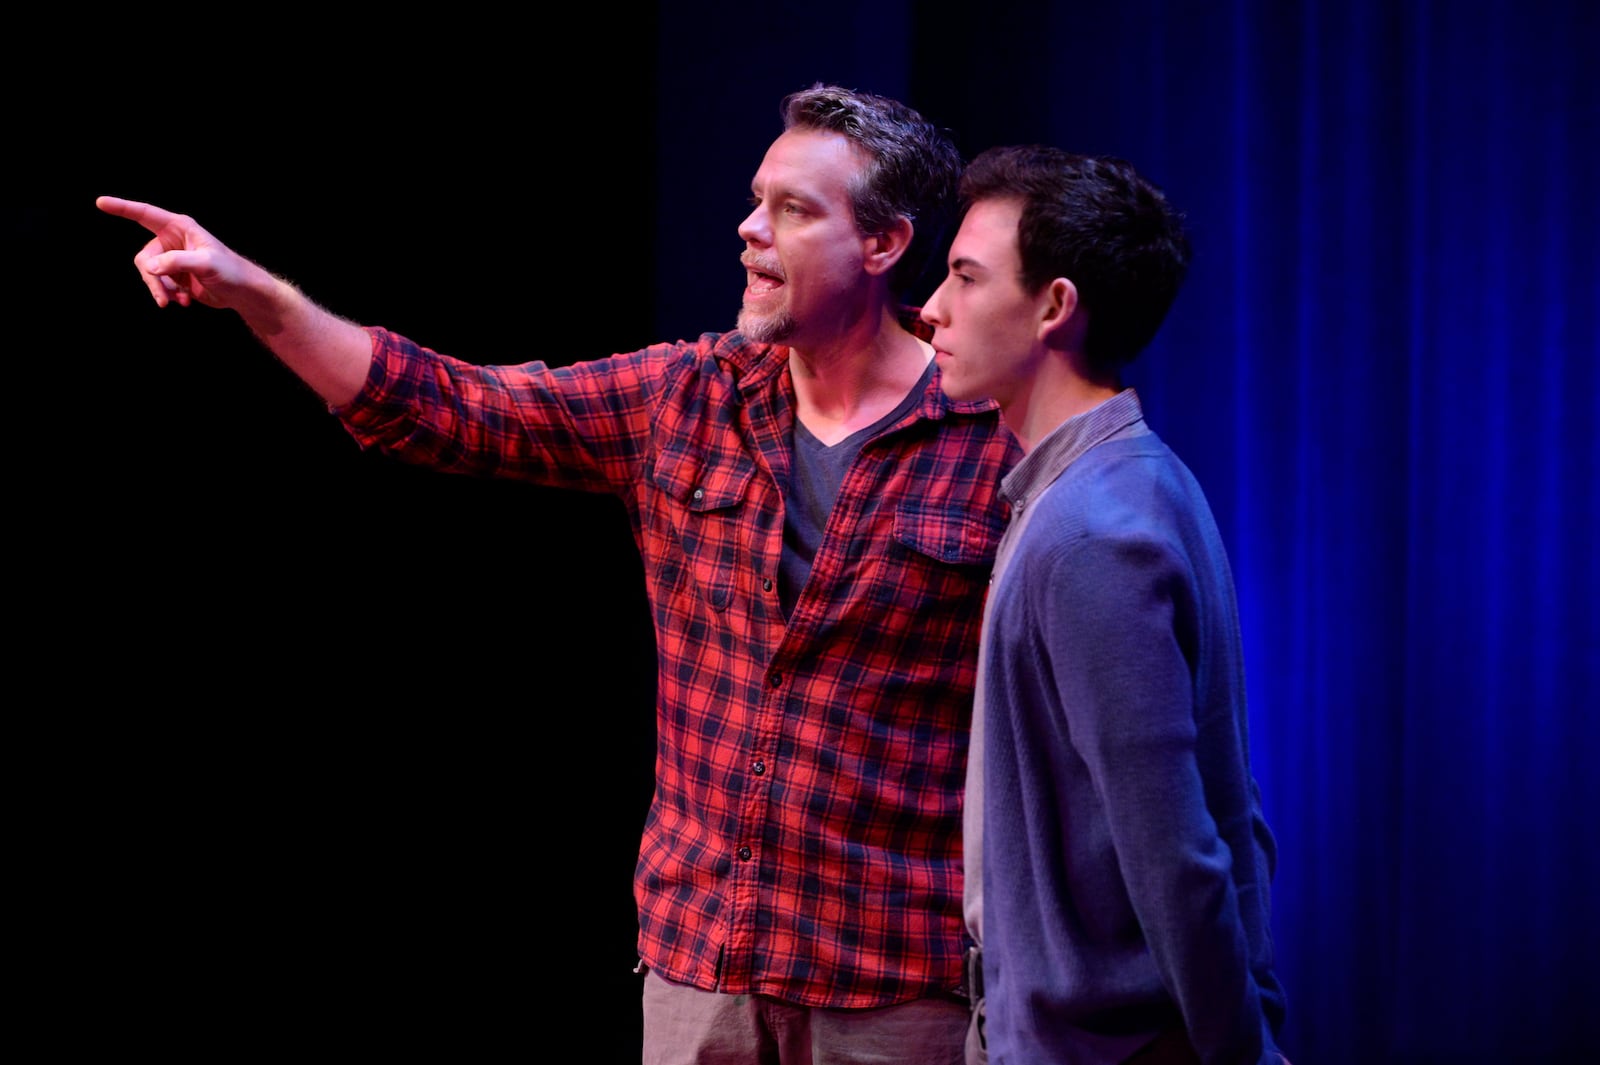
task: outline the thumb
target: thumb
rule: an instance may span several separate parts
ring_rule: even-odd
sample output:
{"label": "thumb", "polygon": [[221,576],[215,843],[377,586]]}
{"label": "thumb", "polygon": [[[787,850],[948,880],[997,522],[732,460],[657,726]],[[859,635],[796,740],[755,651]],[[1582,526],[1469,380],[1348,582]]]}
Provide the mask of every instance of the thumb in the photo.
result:
{"label": "thumb", "polygon": [[144,268],[153,275],[162,276],[185,273],[202,273],[210,266],[210,258],[206,253],[179,249],[150,255],[144,262]]}

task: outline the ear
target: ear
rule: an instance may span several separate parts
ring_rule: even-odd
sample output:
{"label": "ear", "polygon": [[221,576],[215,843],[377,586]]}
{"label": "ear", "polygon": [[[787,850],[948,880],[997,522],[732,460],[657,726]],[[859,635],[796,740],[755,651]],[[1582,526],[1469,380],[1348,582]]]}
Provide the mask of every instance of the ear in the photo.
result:
{"label": "ear", "polygon": [[1049,282],[1040,293],[1038,337],[1056,347],[1080,347],[1085,317],[1079,314],[1078,294],[1075,286],[1068,278],[1058,277]]}
{"label": "ear", "polygon": [[911,220],[903,216],[897,216],[894,222],[884,231],[866,236],[864,240],[865,258],[864,267],[868,274],[876,276],[885,276],[907,249],[912,241],[914,230]]}

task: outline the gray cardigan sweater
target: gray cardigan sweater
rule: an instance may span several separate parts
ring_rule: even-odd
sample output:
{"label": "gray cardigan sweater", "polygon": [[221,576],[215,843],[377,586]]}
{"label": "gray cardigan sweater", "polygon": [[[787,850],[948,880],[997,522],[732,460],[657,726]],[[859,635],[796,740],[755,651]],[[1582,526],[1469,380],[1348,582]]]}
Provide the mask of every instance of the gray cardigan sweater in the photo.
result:
{"label": "gray cardigan sweater", "polygon": [[1007,491],[1019,506],[987,606],[980,700],[983,719],[983,927],[988,1049],[993,1065],[1119,1061],[1158,1035],[1181,1025],[1202,1062],[1277,1062],[1274,1038],[1284,1016],[1284,996],[1272,969],[1268,888],[1276,853],[1249,764],[1242,649],[1234,588],[1225,549],[1200,486],[1175,454],[1145,428],[1131,391],[1104,404],[1133,404],[1133,417],[1088,447],[1049,449],[1049,438],[1008,478]]}

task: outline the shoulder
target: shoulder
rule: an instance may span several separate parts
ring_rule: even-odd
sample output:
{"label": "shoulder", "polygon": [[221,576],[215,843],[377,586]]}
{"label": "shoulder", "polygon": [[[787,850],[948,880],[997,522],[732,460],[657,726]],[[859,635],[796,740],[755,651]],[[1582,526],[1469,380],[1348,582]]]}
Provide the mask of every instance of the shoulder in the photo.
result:
{"label": "shoulder", "polygon": [[749,383],[754,375],[766,373],[773,360],[771,345],[754,345],[736,333],[707,332],[695,339],[656,343],[640,349],[556,367],[552,372],[556,387],[619,389],[645,396],[702,395],[729,393]]}
{"label": "shoulder", "polygon": [[1194,475],[1155,433],[1097,444],[1071,464],[1038,498],[1025,538],[1034,542],[1033,550],[1049,553],[1044,561],[1068,580],[1096,582],[1106,572],[1125,572],[1130,568],[1185,569],[1196,544],[1214,539],[1214,520]]}
{"label": "shoulder", "polygon": [[1113,535],[1119,531],[1136,531],[1162,519],[1169,508],[1168,497],[1183,486],[1187,472],[1172,451],[1154,433],[1136,437],[1116,439],[1095,445],[1072,462],[1036,499],[1042,515],[1051,515],[1053,527],[1067,521],[1079,534]]}

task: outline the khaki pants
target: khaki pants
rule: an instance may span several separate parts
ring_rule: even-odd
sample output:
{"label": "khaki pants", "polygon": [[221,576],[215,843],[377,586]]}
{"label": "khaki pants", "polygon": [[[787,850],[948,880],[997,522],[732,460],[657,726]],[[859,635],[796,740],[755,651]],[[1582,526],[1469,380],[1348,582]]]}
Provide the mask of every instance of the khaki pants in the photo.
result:
{"label": "khaki pants", "polygon": [[848,1009],[796,1006],[763,995],[724,995],[674,983],[647,969],[643,989],[644,1048],[643,1065],[962,1065],[964,1041],[970,1014],[966,1001],[956,997],[931,997],[879,1008]]}

